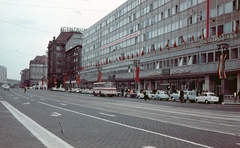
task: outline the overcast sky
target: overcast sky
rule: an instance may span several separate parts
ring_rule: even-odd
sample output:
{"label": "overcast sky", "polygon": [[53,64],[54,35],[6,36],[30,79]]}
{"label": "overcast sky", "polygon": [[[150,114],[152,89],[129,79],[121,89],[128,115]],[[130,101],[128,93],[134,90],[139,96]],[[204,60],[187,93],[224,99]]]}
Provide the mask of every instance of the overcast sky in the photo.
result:
{"label": "overcast sky", "polygon": [[88,28],[105,16],[118,7],[128,0],[125,0],[54,0],[0,0],[0,5],[0,65],[7,67],[7,78],[12,79],[20,80],[20,73],[22,69],[29,68],[29,62],[34,59],[38,55],[45,55],[47,48],[49,40],[52,40],[53,36],[58,36],[60,32],[60,27],[69,27]]}

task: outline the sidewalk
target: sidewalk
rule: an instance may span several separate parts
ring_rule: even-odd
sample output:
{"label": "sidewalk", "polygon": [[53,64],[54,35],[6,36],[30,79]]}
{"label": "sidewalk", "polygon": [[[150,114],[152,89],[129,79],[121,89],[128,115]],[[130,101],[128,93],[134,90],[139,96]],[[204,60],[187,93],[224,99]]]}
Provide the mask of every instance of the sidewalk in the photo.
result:
{"label": "sidewalk", "polygon": [[224,99],[225,105],[240,105],[239,99],[235,100],[233,99],[235,98],[226,98]]}

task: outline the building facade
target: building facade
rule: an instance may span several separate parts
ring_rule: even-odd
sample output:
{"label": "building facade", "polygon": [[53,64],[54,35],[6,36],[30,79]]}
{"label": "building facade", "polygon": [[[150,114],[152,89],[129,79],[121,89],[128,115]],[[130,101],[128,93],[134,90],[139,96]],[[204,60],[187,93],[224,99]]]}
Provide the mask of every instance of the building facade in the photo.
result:
{"label": "building facade", "polygon": [[[101,71],[103,81],[108,81],[111,77],[117,83],[117,89],[128,88],[143,90],[151,89],[176,90],[174,89],[203,90],[214,91],[216,94],[221,88],[222,83],[217,73],[221,51],[217,49],[217,44],[226,43],[230,46],[226,50],[225,72],[226,72],[225,94],[232,94],[240,88],[240,56],[239,41],[240,37],[239,28],[240,13],[239,8],[239,0],[190,0],[186,1],[156,0],[129,0],[123,4],[105,17],[97,22],[84,32],[84,39],[82,53],[82,65],[84,69],[81,72],[81,80],[89,87],[98,80],[99,71]],[[139,81],[135,78],[139,75]],[[139,73],[135,70],[139,68]]]}
{"label": "building facade", "polygon": [[21,88],[28,87],[30,86],[29,79],[29,69],[25,69],[20,72],[21,76],[21,80],[20,85]]}
{"label": "building facade", "polygon": [[0,84],[7,84],[7,68],[3,66],[0,65]]}
{"label": "building facade", "polygon": [[80,77],[79,72],[81,65],[81,53],[82,45],[78,45],[66,51],[66,67],[64,75],[64,80],[65,88],[68,89],[75,88],[79,88],[80,86]]}
{"label": "building facade", "polygon": [[47,67],[48,62],[48,58],[44,55],[42,56],[36,56],[33,61],[32,59],[29,64],[29,80],[30,86],[42,84],[40,85],[42,86],[47,84],[47,73],[48,65]]}
{"label": "building facade", "polygon": [[84,30],[79,28],[61,27],[61,32],[57,38],[53,37],[53,41],[49,41],[48,48],[48,88],[57,87],[67,87],[65,86],[64,86],[67,80],[66,79],[67,74],[66,65],[66,51],[67,51],[76,47],[78,49],[77,45],[81,45],[82,41],[82,35],[81,35]]}

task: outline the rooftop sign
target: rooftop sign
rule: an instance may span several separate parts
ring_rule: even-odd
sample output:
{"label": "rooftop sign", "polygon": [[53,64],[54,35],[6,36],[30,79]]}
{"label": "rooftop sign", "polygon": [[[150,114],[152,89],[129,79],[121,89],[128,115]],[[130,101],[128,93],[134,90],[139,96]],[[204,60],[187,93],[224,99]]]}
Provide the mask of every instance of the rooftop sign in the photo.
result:
{"label": "rooftop sign", "polygon": [[61,27],[60,31],[63,32],[81,32],[81,33],[85,31],[87,29],[82,28],[72,27]]}

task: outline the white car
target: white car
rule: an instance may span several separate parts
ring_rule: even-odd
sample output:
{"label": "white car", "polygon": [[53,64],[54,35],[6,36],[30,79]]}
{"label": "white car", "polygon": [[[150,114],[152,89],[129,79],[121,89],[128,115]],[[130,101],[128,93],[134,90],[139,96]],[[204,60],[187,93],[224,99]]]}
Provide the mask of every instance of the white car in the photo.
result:
{"label": "white car", "polygon": [[5,84],[1,86],[2,89],[7,90],[9,91],[10,87],[9,85]]}
{"label": "white car", "polygon": [[140,99],[144,99],[144,94],[139,92],[137,92],[137,96],[136,97]]}
{"label": "white car", "polygon": [[195,99],[195,102],[202,102],[207,104],[210,103],[216,103],[220,100],[219,99],[215,94],[216,93],[210,92],[203,92],[201,96],[197,96]]}
{"label": "white car", "polygon": [[154,96],[154,99],[161,100],[169,100],[170,98],[170,97],[167,93],[166,91],[158,90]]}

